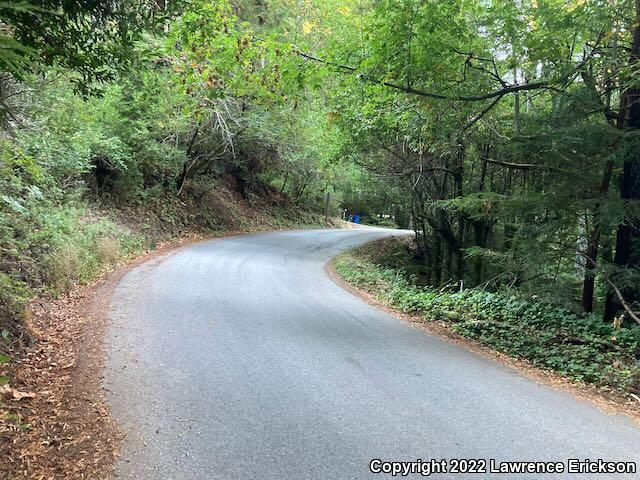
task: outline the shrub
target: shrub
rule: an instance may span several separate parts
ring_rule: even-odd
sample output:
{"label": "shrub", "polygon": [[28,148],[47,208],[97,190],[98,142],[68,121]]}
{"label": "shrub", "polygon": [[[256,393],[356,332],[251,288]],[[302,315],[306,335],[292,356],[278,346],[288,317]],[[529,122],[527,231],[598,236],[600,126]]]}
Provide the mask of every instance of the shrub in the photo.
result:
{"label": "shrub", "polygon": [[116,224],[107,219],[96,219],[89,216],[82,216],[89,211],[79,207],[59,207],[43,216],[43,227],[36,240],[40,244],[48,244],[49,248],[42,262],[45,281],[55,290],[64,290],[74,283],[87,281],[94,277],[105,266],[114,265],[123,257],[140,248],[142,244],[142,240],[119,229]]}
{"label": "shrub", "polygon": [[21,316],[24,310],[25,305],[29,300],[31,296],[29,290],[24,282],[18,280],[3,272],[0,272],[0,320],[4,320],[0,324],[5,325],[8,318]]}

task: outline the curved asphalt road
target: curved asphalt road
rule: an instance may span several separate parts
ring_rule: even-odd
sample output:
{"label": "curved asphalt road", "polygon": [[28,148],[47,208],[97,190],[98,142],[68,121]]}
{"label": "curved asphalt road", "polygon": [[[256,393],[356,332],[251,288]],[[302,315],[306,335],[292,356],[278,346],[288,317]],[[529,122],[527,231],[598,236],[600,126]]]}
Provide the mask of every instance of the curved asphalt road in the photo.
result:
{"label": "curved asphalt road", "polygon": [[[566,394],[543,387],[505,367],[426,334],[347,293],[329,278],[323,268],[329,258],[348,247],[398,232],[372,229],[279,232],[236,237],[195,244],[131,270],[123,279],[112,299],[111,326],[107,338],[108,363],[105,379],[114,416],[129,432],[117,470],[118,479],[318,479],[391,478],[367,473],[370,459],[401,460],[452,458],[496,458],[500,460],[565,460],[573,457],[640,461],[640,430],[624,417],[608,416]],[[537,475],[442,475],[431,478],[541,478]],[[560,475],[552,478],[618,478],[608,475]]]}

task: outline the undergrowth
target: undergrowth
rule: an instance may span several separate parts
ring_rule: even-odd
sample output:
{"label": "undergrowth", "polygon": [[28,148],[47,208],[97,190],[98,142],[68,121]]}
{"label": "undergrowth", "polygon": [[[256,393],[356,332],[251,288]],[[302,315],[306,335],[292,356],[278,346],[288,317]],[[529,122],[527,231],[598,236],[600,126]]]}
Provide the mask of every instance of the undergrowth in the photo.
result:
{"label": "undergrowth", "polygon": [[[380,251],[365,246],[342,254],[335,259],[335,269],[346,281],[375,295],[378,299],[403,312],[421,316],[426,321],[444,321],[458,334],[474,339],[512,357],[526,359],[534,365],[553,370],[574,380],[581,381],[621,393],[640,394],[640,329],[634,326],[617,328],[594,315],[577,315],[563,308],[534,300],[525,300],[506,293],[469,289],[456,292],[450,292],[416,285],[414,277],[398,266],[397,256],[403,254],[396,248],[394,261],[388,262],[379,256]],[[392,257],[387,248],[385,257]]]}
{"label": "undergrowth", "polygon": [[0,354],[14,356],[17,337],[28,339],[22,323],[31,299],[44,295],[58,296],[74,285],[89,282],[102,272],[122,262],[134,254],[155,248],[157,243],[193,233],[205,236],[215,236],[228,231],[253,231],[274,228],[291,228],[305,226],[324,226],[323,216],[305,209],[295,211],[292,207],[266,195],[247,201],[237,191],[231,179],[209,179],[189,184],[180,198],[173,192],[159,191],[148,193],[140,204],[118,202],[96,196],[80,186],[62,191],[36,159],[14,145],[0,142],[0,332],[8,341],[0,343]]}

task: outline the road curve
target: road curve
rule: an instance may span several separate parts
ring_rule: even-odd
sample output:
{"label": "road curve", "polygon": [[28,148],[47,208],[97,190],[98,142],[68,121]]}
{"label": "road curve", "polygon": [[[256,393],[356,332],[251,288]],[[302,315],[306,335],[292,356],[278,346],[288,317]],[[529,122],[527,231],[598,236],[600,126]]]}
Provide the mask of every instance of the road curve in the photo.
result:
{"label": "road curve", "polygon": [[[431,336],[349,294],[328,277],[323,265],[340,250],[397,232],[379,229],[293,231],[240,236],[194,244],[137,267],[125,275],[111,300],[110,326],[106,341],[108,359],[104,382],[113,414],[129,433],[116,472],[119,479],[323,479],[391,478],[368,473],[370,459],[398,460],[469,458],[565,461],[569,458],[640,461],[640,430],[625,417],[605,415],[589,404],[536,383],[499,364]],[[538,475],[440,475],[433,478],[543,478]],[[638,478],[629,476],[562,474],[545,478]]]}

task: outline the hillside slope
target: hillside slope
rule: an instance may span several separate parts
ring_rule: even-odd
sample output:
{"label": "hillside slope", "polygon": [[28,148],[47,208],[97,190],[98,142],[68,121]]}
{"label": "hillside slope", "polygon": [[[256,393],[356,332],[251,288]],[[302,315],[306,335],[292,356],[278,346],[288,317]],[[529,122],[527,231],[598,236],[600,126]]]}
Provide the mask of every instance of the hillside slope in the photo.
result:
{"label": "hillside slope", "polygon": [[148,198],[145,203],[117,206],[94,197],[50,207],[43,216],[57,220],[55,232],[44,240],[47,229],[32,232],[13,269],[5,262],[3,278],[12,278],[13,291],[4,291],[0,312],[2,335],[0,350],[0,468],[2,478],[102,478],[117,451],[118,429],[111,423],[101,387],[102,366],[104,359],[101,343],[110,290],[129,265],[161,255],[177,245],[194,240],[243,232],[302,227],[321,227],[327,225],[322,215],[295,207],[287,198],[271,188],[263,187],[256,193],[244,193],[231,175],[198,184],[189,184],[180,197],[166,194]]}

